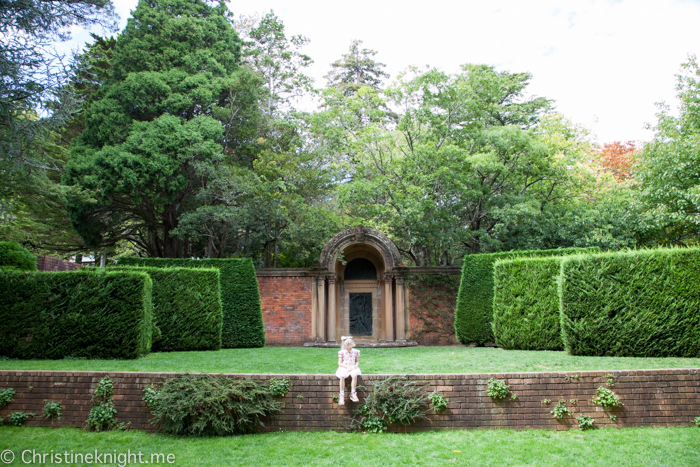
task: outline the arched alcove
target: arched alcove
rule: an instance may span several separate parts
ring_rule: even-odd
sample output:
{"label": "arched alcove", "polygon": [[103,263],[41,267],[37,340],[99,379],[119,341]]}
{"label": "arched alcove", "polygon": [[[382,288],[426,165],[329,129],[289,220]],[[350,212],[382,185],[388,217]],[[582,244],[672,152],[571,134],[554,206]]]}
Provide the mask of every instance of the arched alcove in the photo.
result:
{"label": "arched alcove", "polygon": [[401,264],[400,252],[387,236],[376,230],[360,226],[337,233],[323,248],[320,258],[319,275],[316,280],[316,300],[314,320],[319,341],[337,342],[341,335],[353,335],[358,343],[405,341],[406,312],[403,274],[397,269]]}

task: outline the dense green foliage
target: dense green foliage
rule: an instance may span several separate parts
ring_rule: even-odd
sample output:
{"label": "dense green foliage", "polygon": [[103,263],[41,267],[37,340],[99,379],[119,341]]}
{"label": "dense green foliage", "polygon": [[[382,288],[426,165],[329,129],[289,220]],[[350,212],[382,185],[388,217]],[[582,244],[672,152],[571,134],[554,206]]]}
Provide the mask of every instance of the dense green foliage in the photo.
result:
{"label": "dense green foliage", "polygon": [[534,250],[502,252],[486,254],[465,255],[462,269],[462,275],[455,313],[455,330],[458,341],[463,344],[471,344],[482,345],[493,340],[492,321],[493,291],[493,264],[500,259],[510,259],[522,257],[535,257],[558,256],[581,253],[588,253],[598,251],[597,247],[589,248],[568,248],[549,250]]}
{"label": "dense green foliage", "polygon": [[114,385],[109,376],[105,376],[102,380],[99,381],[93,392],[92,401],[92,407],[86,421],[86,429],[101,432],[115,427],[118,422],[116,418],[117,411],[112,401],[112,397],[114,394]]}
{"label": "dense green foliage", "polygon": [[667,356],[700,357],[700,276],[700,248],[684,249],[663,249],[568,257],[563,260],[559,287],[562,333],[566,349],[573,355],[604,355],[646,357]]}
{"label": "dense green foliage", "polygon": [[167,379],[159,393],[155,397],[151,406],[151,412],[154,424],[162,423],[162,430],[167,433],[189,436],[213,436],[236,435],[254,432],[259,427],[264,426],[263,419],[280,411],[280,405],[270,393],[269,389],[253,380],[232,378],[224,376],[216,376],[205,374],[187,374]]}
{"label": "dense green foliage", "polygon": [[37,271],[37,266],[36,257],[19,244],[15,242],[0,241],[0,270],[4,270],[9,271],[13,270],[18,271]]}
{"label": "dense green foliage", "polygon": [[509,396],[513,400],[517,398],[517,395],[511,392],[508,384],[503,380],[493,378],[489,378],[487,385],[487,395],[492,398],[496,400],[502,400]]}
{"label": "dense green foliage", "polygon": [[254,267],[250,259],[203,259],[199,260],[125,257],[119,260],[119,265],[130,265],[155,267],[218,268],[220,274],[221,298],[223,314],[222,337],[222,348],[238,348],[261,347],[265,345],[265,333],[259,291]]}
{"label": "dense green foliage", "polygon": [[67,272],[23,273],[19,272],[0,272],[0,314],[3,318],[0,324],[0,355],[12,358],[39,358],[58,359],[66,357],[111,358],[133,359],[149,352],[151,346],[152,328],[152,281],[147,274],[140,272],[113,272],[75,271]]}
{"label": "dense green foliage", "polygon": [[700,172],[700,86],[700,68],[693,54],[682,67],[682,72],[677,77],[676,91],[679,104],[678,109],[672,110],[667,104],[661,104],[657,116],[659,122],[652,128],[656,134],[652,140],[645,144],[635,171],[639,183],[641,199],[648,210],[653,224],[662,231],[659,241],[670,244],[692,244],[700,241]]}
{"label": "dense green foliage", "polygon": [[133,267],[113,267],[109,270],[133,270],[147,273],[153,281],[153,314],[155,325],[159,330],[159,334],[153,338],[152,351],[217,350],[221,348],[222,310],[221,300],[219,270],[215,268],[173,268]]}
{"label": "dense green foliage", "polygon": [[518,258],[510,260],[499,260],[494,264],[493,275],[494,288],[493,309],[493,331],[496,344],[500,347],[506,349],[533,350],[563,350],[563,345],[561,337],[557,283],[562,257],[551,257],[549,258]]}
{"label": "dense green foliage", "polygon": [[372,432],[376,433],[386,431],[389,424],[398,423],[405,426],[422,419],[427,419],[423,410],[429,403],[428,395],[421,386],[403,376],[392,376],[384,380],[373,382],[369,393],[365,396],[363,404],[359,407],[353,418],[353,426],[362,431]]}

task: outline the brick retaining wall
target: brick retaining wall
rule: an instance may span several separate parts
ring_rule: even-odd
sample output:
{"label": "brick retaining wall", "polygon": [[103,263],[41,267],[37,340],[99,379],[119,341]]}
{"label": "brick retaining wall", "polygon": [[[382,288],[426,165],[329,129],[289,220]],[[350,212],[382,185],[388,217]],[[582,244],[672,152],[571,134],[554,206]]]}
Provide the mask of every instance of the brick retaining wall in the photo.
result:
{"label": "brick retaining wall", "polygon": [[[575,419],[581,412],[594,418],[596,426],[682,426],[692,424],[694,417],[700,416],[700,374],[698,369],[673,369],[669,370],[653,370],[539,373],[411,375],[410,379],[426,385],[425,391],[437,390],[449,399],[448,408],[443,414],[429,413],[430,420],[411,426],[409,430],[480,428],[530,428],[567,429],[577,427]],[[28,426],[50,426],[51,422],[40,417],[45,400],[59,401],[63,407],[63,418],[55,426],[83,426],[89,412],[92,391],[100,379],[107,375],[114,381],[114,400],[120,422],[132,422],[132,428],[154,430],[148,421],[148,412],[142,400],[143,387],[150,383],[160,383],[173,373],[81,372],[42,371],[6,371],[0,371],[0,388],[12,387],[16,392],[13,402],[0,411],[3,418],[16,411],[34,412],[38,415],[26,421]],[[325,375],[228,375],[232,377],[254,379],[266,383],[269,378],[289,378],[292,390],[281,400],[285,406],[282,413],[266,425],[268,430],[345,430],[356,404],[348,401],[344,407],[333,403],[331,397],[337,394],[337,377]],[[614,390],[625,406],[610,410],[593,405],[591,401],[597,388],[605,384],[608,373],[615,376]],[[515,401],[494,402],[486,393],[487,380],[491,377],[505,379],[518,396]],[[559,421],[549,413],[559,399],[576,399],[576,405],[566,403],[574,414]],[[366,385],[388,375],[364,375],[360,381]],[[391,427],[392,431],[406,431],[400,427]],[[547,405],[541,403],[545,398],[553,401]],[[617,416],[615,421],[610,421],[609,414]]]}

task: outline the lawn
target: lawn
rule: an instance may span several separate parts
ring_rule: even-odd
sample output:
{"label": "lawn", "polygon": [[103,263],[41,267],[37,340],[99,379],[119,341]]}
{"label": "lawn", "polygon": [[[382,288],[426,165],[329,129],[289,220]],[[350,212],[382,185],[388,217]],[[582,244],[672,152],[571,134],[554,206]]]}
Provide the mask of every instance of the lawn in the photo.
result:
{"label": "lawn", "polygon": [[[361,349],[360,365],[364,374],[474,373],[609,370],[653,369],[670,368],[700,368],[700,358],[642,358],[620,357],[590,357],[572,356],[560,351],[517,351],[485,347],[425,347],[378,349]],[[144,358],[133,360],[0,360],[0,370],[128,371],[149,372],[265,373],[288,374],[314,374],[333,373],[337,367],[337,350],[324,348],[278,347],[267,347],[256,349],[228,349],[216,351],[153,353]]]}
{"label": "lawn", "polygon": [[700,429],[695,427],[673,428],[652,428],[600,429],[586,432],[531,430],[486,430],[430,432],[374,435],[355,433],[316,432],[302,433],[289,432],[221,438],[178,438],[139,431],[92,433],[73,428],[28,428],[0,427],[0,450],[11,449],[16,455],[15,463],[21,463],[21,451],[34,450],[39,453],[86,453],[90,452],[109,453],[142,452],[145,459],[150,461],[152,453],[174,454],[174,465],[187,466],[334,466],[415,465],[426,466],[459,465],[498,466],[523,465],[562,466],[595,465],[636,466],[700,466]]}

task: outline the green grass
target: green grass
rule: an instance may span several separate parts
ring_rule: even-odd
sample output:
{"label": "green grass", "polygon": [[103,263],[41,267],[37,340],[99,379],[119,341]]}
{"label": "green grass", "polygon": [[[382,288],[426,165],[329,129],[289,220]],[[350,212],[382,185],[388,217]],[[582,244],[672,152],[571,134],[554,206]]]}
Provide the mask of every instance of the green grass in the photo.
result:
{"label": "green grass", "polygon": [[[360,366],[364,374],[474,373],[609,370],[653,369],[670,368],[700,368],[700,358],[652,358],[572,356],[562,351],[527,351],[505,350],[497,348],[456,347],[428,347],[381,349],[361,349]],[[261,373],[294,374],[310,373],[314,374],[333,373],[337,367],[337,349],[289,347],[266,347],[257,349],[225,349],[218,351],[204,351],[153,353],[144,358],[133,360],[0,360],[0,370],[126,371],[155,372]]]}
{"label": "green grass", "polygon": [[16,457],[15,464],[21,464],[21,451],[28,449],[49,453],[77,452],[141,452],[148,461],[152,453],[174,454],[175,463],[168,465],[191,466],[330,466],[349,465],[355,467],[382,465],[440,466],[445,465],[506,466],[515,465],[572,466],[584,465],[647,466],[700,466],[700,429],[695,427],[673,428],[653,428],[599,429],[586,432],[531,430],[466,430],[404,434],[363,435],[358,433],[313,432],[309,433],[289,432],[221,438],[179,438],[136,431],[122,432],[90,433],[74,428],[31,428],[0,427],[0,450],[12,449]]}

